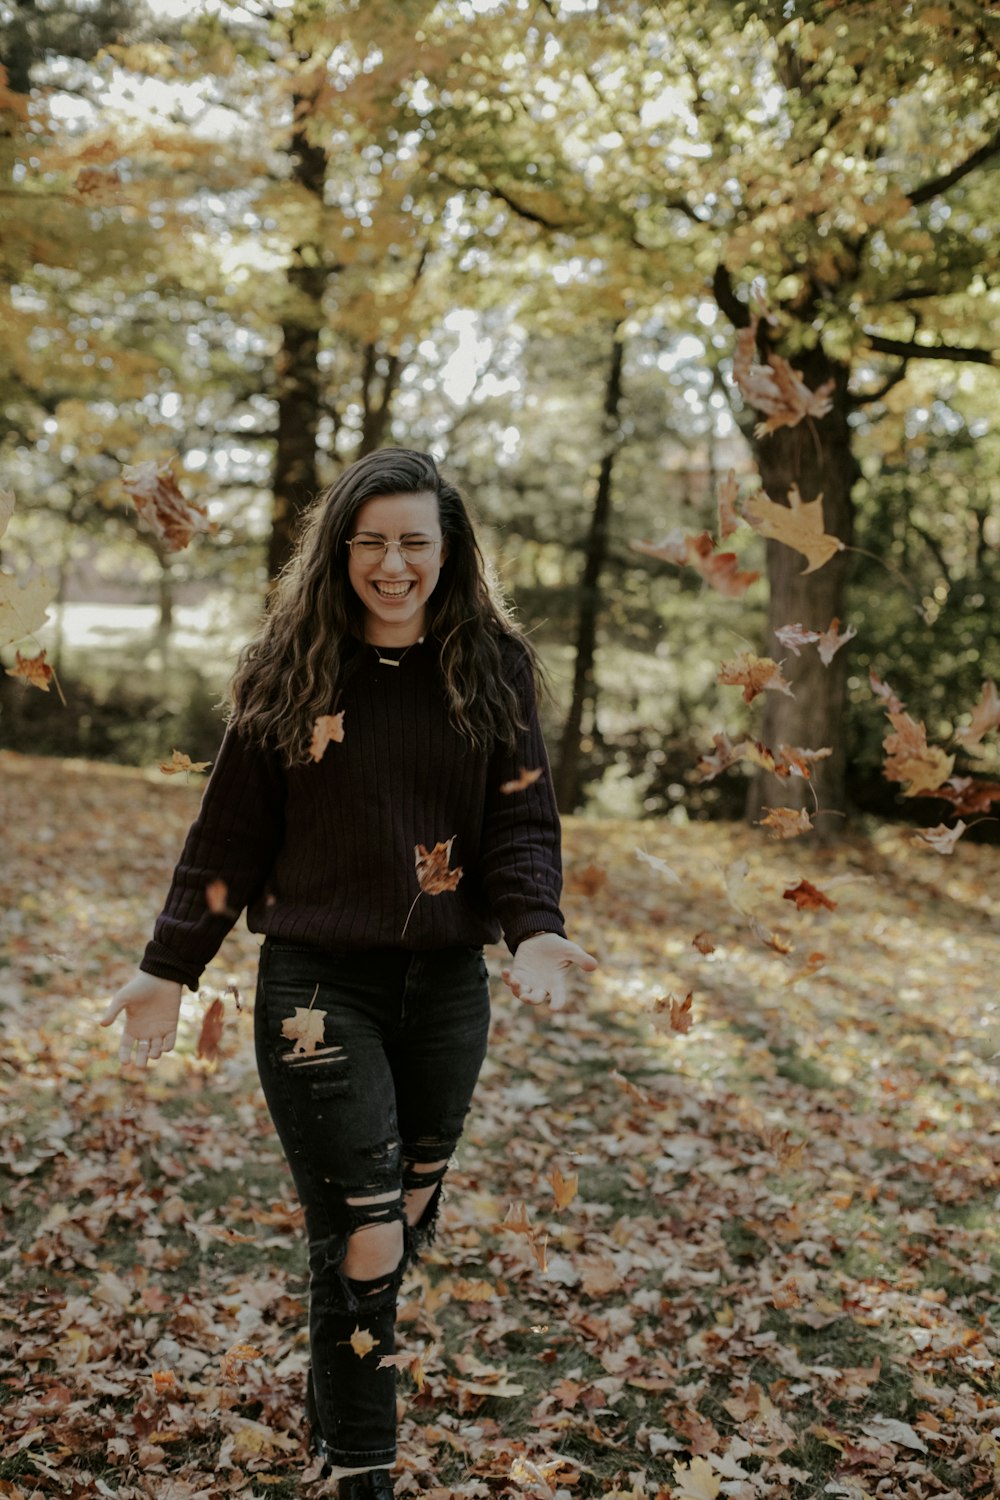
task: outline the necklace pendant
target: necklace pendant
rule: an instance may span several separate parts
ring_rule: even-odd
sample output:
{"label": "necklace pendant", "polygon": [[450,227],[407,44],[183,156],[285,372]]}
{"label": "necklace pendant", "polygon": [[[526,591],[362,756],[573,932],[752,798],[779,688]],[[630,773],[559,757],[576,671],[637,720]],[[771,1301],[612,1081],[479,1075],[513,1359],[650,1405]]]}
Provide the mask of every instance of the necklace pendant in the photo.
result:
{"label": "necklace pendant", "polygon": [[379,664],[399,667],[401,662],[402,658],[397,659],[387,658],[377,654],[377,660]]}

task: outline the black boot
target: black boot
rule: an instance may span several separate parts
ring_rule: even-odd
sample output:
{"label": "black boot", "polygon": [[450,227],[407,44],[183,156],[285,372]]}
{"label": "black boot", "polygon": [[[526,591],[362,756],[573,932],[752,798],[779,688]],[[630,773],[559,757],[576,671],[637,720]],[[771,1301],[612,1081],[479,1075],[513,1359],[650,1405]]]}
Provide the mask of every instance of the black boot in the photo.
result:
{"label": "black boot", "polygon": [[385,1469],[373,1469],[362,1473],[341,1478],[338,1483],[337,1500],[390,1500],[394,1493],[392,1480],[389,1471]]}

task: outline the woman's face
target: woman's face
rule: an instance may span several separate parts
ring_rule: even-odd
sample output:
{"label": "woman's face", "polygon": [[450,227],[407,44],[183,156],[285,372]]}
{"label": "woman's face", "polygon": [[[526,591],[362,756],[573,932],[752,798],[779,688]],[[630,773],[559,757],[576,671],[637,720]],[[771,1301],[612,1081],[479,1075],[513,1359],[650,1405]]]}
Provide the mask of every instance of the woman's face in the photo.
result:
{"label": "woman's face", "polygon": [[[374,497],[365,502],[355,515],[352,536],[355,543],[349,550],[349,580],[365,609],[365,639],[374,644],[385,646],[407,646],[425,634],[426,603],[436,586],[446,554],[446,544],[442,538],[437,498],[432,492],[412,494],[395,494]],[[413,543],[416,549],[406,558],[399,549]],[[377,544],[380,540],[392,543],[383,554]],[[364,542],[373,544],[367,551]]]}

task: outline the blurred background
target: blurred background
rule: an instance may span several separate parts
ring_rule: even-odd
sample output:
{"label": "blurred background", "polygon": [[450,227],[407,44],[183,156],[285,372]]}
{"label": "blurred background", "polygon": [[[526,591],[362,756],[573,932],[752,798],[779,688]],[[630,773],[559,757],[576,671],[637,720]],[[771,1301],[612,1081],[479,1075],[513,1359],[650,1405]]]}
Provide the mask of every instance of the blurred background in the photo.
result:
{"label": "blurred background", "polygon": [[[938,821],[940,804],[919,808],[881,775],[884,719],[868,673],[887,679],[932,739],[946,745],[1000,665],[996,628],[1000,558],[998,175],[997,20],[978,4],[664,3],[546,0],[24,3],[2,0],[0,486],[17,496],[0,563],[17,578],[48,572],[57,600],[37,638],[4,648],[4,666],[44,646],[67,700],[0,675],[0,745],[17,751],[151,765],[179,750],[210,761],[222,734],[221,692],[310,500],[349,461],[387,442],[430,450],[466,493],[502,582],[539,649],[552,689],[545,726],[563,809],[606,816],[741,817],[776,799],[745,765],[707,782],[692,775],[719,732],[834,750],[819,783],[825,808]],[[723,544],[761,578],[736,598],[630,544],[717,529],[716,491],[731,469],[741,493],[823,495],[826,530],[855,547],[803,581],[803,557],[743,526]],[[734,374],[737,336],[761,312],[756,358],[779,354],[813,391],[831,381],[831,411],[763,435]],[[178,487],[216,526],[173,553],[140,518],[121,481],[124,467],[171,463]],[[785,661],[798,701],[773,692],[754,704],[715,682],[720,663],[750,649]],[[824,630],[834,615],[857,633],[828,667],[780,647],[770,632],[784,622]],[[998,778],[997,750],[979,750],[971,769]]]}

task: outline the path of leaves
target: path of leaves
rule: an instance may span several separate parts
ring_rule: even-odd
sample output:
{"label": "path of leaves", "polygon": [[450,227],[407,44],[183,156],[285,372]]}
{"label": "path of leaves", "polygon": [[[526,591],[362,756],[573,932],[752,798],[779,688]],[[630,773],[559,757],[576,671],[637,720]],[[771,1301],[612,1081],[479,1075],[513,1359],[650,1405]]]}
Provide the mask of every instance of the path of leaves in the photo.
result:
{"label": "path of leaves", "polygon": [[[430,1259],[403,1287],[400,1494],[454,1495],[756,1497],[989,1497],[1000,1479],[1000,1389],[997,1382],[1000,1153],[996,851],[967,845],[951,859],[912,849],[904,832],[883,828],[825,855],[733,827],[569,822],[566,836],[570,933],[600,956],[602,968],[565,1013],[531,1010],[496,985],[494,1043]],[[107,994],[132,971],[199,792],[108,767],[0,756],[7,861],[0,877],[5,939],[0,961],[3,1024],[0,1497],[318,1495],[302,1442],[304,1270],[300,1222],[254,1078],[249,1016],[256,939],[235,933],[189,1012],[179,1050],[147,1076],[118,1074],[114,1040],[94,1025]],[[194,1057],[201,1015],[220,996],[227,1021],[215,1067]],[[739,857],[751,862],[741,890],[756,903],[757,934],[726,899],[723,871]],[[800,911],[781,894],[805,877],[829,893],[836,910]],[[680,875],[681,885],[633,852],[637,843]],[[774,932],[795,950],[784,957],[764,942]]]}

